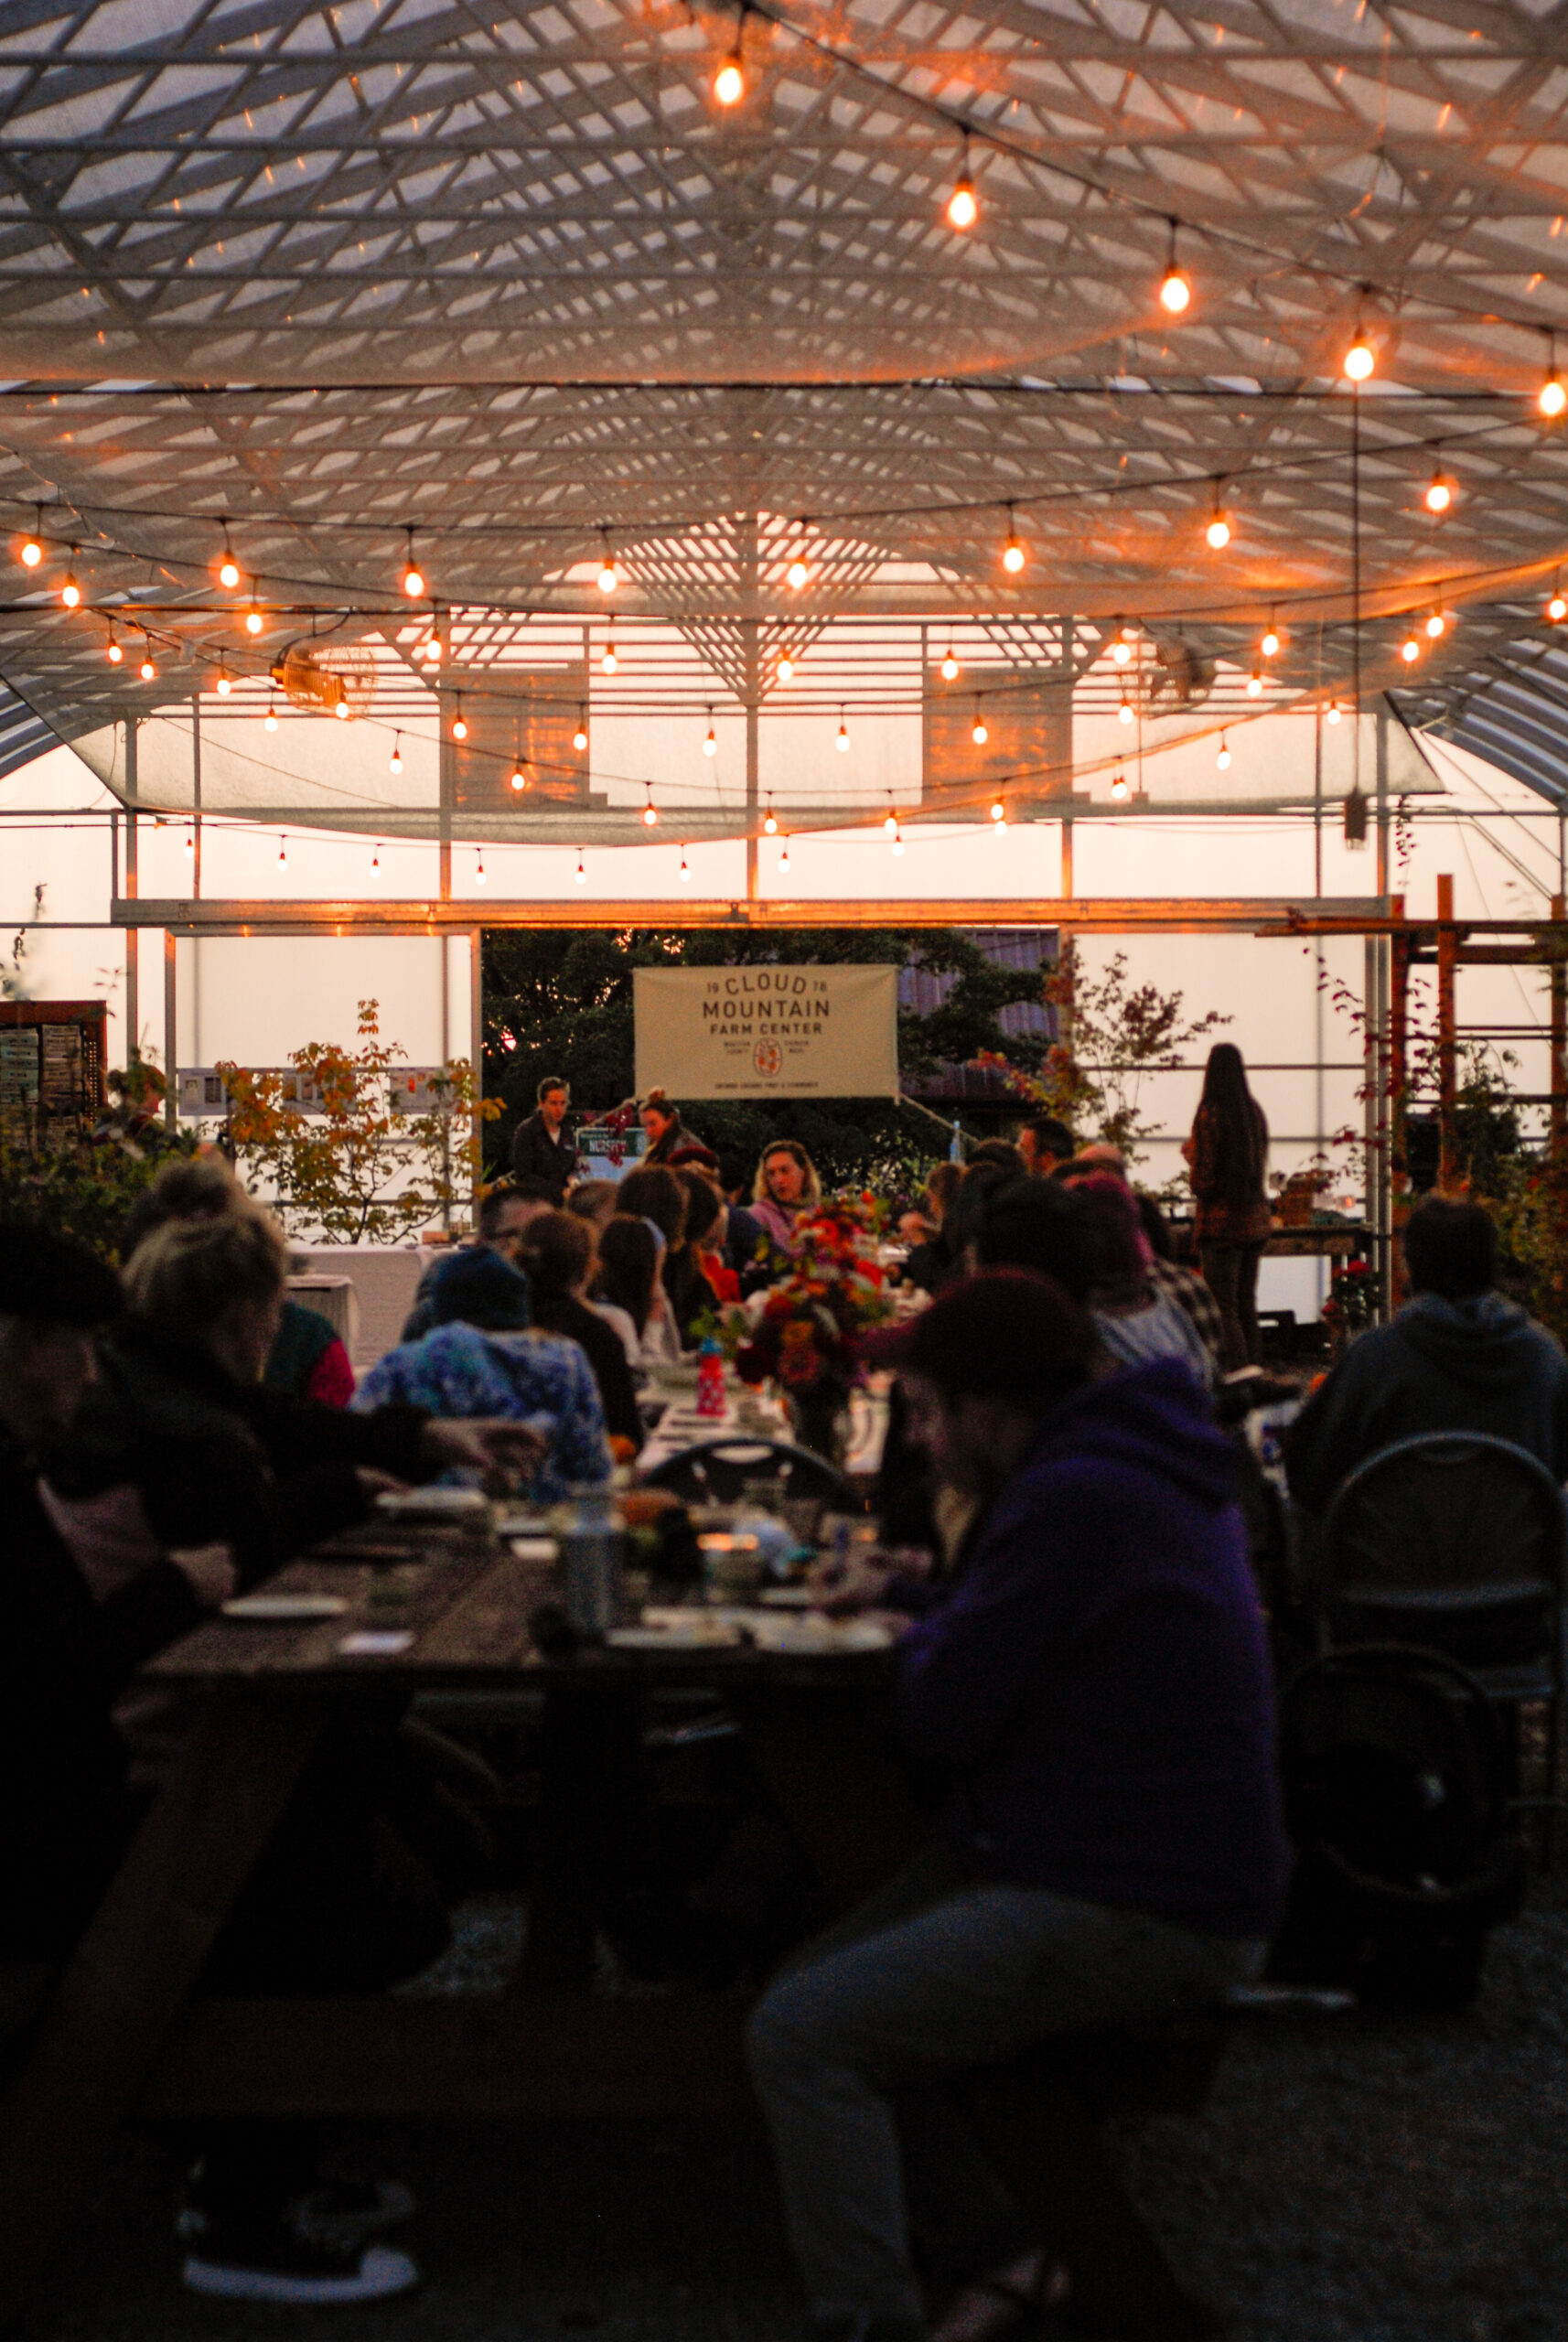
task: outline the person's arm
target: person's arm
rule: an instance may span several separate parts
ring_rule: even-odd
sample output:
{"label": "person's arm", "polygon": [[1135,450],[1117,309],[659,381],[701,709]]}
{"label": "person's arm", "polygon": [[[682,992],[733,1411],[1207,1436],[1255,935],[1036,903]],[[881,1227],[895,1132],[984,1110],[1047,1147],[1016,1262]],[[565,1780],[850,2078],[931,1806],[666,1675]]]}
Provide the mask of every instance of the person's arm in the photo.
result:
{"label": "person's arm", "polygon": [[609,1479],[613,1466],[599,1391],[585,1353],[573,1344],[574,1359],[567,1392],[562,1408],[555,1445],[555,1461],[560,1474],[566,1482],[595,1486]]}
{"label": "person's arm", "polygon": [[355,1376],[348,1353],[341,1340],[334,1338],[312,1368],[306,1380],[303,1396],[307,1404],[339,1409],[346,1408],[355,1391]]}

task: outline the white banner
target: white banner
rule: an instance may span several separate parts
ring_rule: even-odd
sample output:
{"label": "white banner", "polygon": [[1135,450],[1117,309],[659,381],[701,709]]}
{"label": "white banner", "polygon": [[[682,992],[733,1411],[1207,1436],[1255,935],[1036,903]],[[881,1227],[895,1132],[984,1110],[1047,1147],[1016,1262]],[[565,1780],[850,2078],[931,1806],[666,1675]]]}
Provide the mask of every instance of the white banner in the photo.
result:
{"label": "white banner", "polygon": [[635,970],[636,1084],[640,1094],[660,1086],[675,1100],[788,1097],[897,1097],[898,1090],[897,1033],[897,969],[890,965],[848,966],[827,964]]}

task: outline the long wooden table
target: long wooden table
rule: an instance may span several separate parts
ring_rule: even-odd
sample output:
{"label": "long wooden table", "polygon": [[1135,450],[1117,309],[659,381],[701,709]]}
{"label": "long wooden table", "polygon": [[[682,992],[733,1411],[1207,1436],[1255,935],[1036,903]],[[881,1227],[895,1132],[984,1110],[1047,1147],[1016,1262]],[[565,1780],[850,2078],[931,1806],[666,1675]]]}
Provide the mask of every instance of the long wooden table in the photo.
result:
{"label": "long wooden table", "polygon": [[[411,1542],[406,1561],[355,1559],[356,1543],[289,1565],[267,1590],[344,1595],[347,1613],[306,1627],[207,1622],[152,1664],[147,1680],[199,1695],[199,1714],[158,1797],[72,1959],[0,2107],[0,2324],[18,2310],[27,2282],[62,2236],[82,2186],[124,2120],[142,2117],[699,2114],[735,2108],[747,2094],[735,2002],[695,1993],[626,1998],[592,1994],[596,1868],[615,1833],[620,1769],[650,1686],[667,1682],[720,1686],[790,1827],[837,1907],[863,1893],[918,1842],[921,1830],[886,1725],[886,1661],[875,1656],[783,1656],[748,1649],[593,1650],[549,1660],[533,1647],[529,1619],[555,1588],[550,1567],[440,1532]],[[507,1992],[446,1998],[206,1999],[198,1989],[214,1943],[328,1726],[430,1688],[514,1690],[532,1684],[544,1694],[541,1831],[523,1971]],[[409,1631],[406,1652],[355,1659],[339,1648],[356,1629]],[[359,1542],[388,1546],[381,1528]]]}

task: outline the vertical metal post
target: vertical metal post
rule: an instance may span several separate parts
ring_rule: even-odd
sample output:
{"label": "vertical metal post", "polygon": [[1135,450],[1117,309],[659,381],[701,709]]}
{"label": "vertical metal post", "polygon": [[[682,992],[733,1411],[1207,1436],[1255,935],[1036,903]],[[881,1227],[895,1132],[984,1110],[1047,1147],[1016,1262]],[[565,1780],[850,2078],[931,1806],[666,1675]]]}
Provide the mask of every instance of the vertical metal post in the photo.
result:
{"label": "vertical metal post", "polygon": [[[1396,1308],[1405,1298],[1402,1255],[1398,1240],[1409,1212],[1408,1122],[1407,1081],[1408,1074],[1409,984],[1412,943],[1404,933],[1396,933],[1390,939],[1388,1025],[1389,1159],[1388,1184],[1390,1200],[1388,1278],[1385,1289],[1386,1308]],[[1405,916],[1405,897],[1396,894],[1391,899],[1392,917],[1402,921]]]}
{"label": "vertical metal post", "polygon": [[483,1125],[480,1112],[483,1097],[484,1072],[483,1057],[483,1007],[482,929],[474,928],[469,936],[470,1003],[470,1050],[473,1110],[471,1160],[472,1164],[471,1199],[474,1229],[478,1230],[480,1191],[483,1181]]}
{"label": "vertical metal post", "polygon": [[1437,985],[1439,1106],[1439,1187],[1447,1187],[1456,1174],[1455,1132],[1457,1059],[1455,1005],[1455,930],[1454,925],[1454,884],[1452,875],[1444,873],[1437,877]]}
{"label": "vertical metal post", "polygon": [[[137,898],[139,883],[138,853],[138,827],[135,802],[138,791],[137,725],[134,718],[126,718],[126,773],[125,789],[127,803],[124,882],[125,897],[131,900]],[[125,1004],[127,1033],[126,1065],[140,1053],[139,975],[139,930],[133,926],[126,930]]]}
{"label": "vertical metal post", "polygon": [[176,956],[176,935],[166,929],[164,933],[164,1042],[166,1089],[165,1121],[166,1129],[172,1133],[177,1127],[178,1080],[177,1077]]}
{"label": "vertical metal post", "polygon": [[758,624],[755,618],[742,621],[746,687],[746,889],[747,901],[756,901],[758,893],[759,726],[760,665],[758,645]]}
{"label": "vertical metal post", "polygon": [[1554,1162],[1560,1164],[1568,1140],[1568,968],[1561,956],[1566,897],[1561,890],[1552,899],[1552,919],[1558,924],[1552,938],[1552,955],[1549,964],[1551,1058],[1549,1083],[1550,1103],[1550,1148]]}
{"label": "vertical metal post", "polygon": [[[450,940],[444,929],[439,935],[438,946],[440,957],[440,1059],[443,1072],[451,1062],[452,1053],[450,1035]],[[443,1181],[445,1191],[442,1207],[443,1228],[449,1234],[451,1226],[451,1208],[450,1124],[448,1120]]]}
{"label": "vertical metal post", "polygon": [[201,745],[199,694],[193,694],[191,701],[192,732],[192,767],[193,895],[199,900],[201,895],[202,849],[202,795]]}

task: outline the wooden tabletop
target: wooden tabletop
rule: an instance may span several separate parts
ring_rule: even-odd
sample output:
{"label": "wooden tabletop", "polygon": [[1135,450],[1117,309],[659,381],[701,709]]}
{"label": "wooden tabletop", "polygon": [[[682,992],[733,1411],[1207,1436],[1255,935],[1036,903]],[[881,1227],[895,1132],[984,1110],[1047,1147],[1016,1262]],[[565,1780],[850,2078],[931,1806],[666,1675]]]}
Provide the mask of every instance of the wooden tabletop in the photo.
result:
{"label": "wooden tabletop", "polygon": [[[884,1662],[886,1652],[767,1652],[746,1642],[651,1649],[586,1645],[566,1657],[547,1658],[532,1645],[530,1620],[540,1603],[562,1600],[559,1573],[550,1562],[519,1559],[503,1539],[499,1550],[443,1530],[390,1539],[381,1525],[337,1540],[330,1549],[294,1561],[259,1589],[268,1595],[330,1595],[346,1600],[347,1609],[328,1618],[301,1623],[259,1623],[214,1616],[159,1655],[143,1671],[149,1681],[193,1684],[348,1684],[376,1677],[410,1690],[438,1685],[473,1687],[616,1673],[689,1681],[762,1675],[813,1681]],[[347,1639],[366,1632],[411,1636],[406,1649],[356,1656],[342,1648]],[[356,1558],[369,1546],[379,1558]]]}

